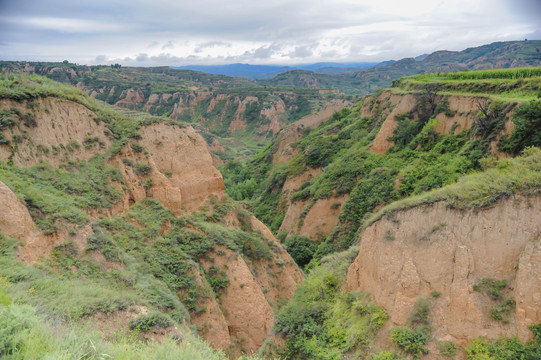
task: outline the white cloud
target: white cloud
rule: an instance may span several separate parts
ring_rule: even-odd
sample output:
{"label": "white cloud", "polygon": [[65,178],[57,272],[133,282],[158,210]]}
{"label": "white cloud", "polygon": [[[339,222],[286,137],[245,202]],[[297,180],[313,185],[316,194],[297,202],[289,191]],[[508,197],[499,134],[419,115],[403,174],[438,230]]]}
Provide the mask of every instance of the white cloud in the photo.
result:
{"label": "white cloud", "polygon": [[69,60],[80,63],[116,62],[141,66],[202,64],[238,62],[287,64],[323,61],[375,61],[411,57],[441,49],[458,50],[495,41],[529,39],[539,36],[541,7],[539,0],[421,0],[415,1],[381,0],[376,2],[361,0],[283,0],[265,1],[231,0],[227,2],[215,0],[201,0],[197,2],[156,0],[151,3],[141,0],[84,0],[75,2],[66,0],[20,0],[12,2],[0,2],[0,53],[5,60]]}

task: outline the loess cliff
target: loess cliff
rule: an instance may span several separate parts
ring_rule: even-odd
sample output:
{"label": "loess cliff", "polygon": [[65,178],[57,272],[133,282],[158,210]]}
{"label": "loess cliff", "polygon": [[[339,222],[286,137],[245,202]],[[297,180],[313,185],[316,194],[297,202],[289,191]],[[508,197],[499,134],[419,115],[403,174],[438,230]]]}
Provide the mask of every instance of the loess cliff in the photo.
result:
{"label": "loess cliff", "polygon": [[[431,341],[452,340],[465,347],[470,339],[481,336],[494,339],[503,336],[511,337],[516,335],[524,342],[532,338],[528,326],[541,321],[541,198],[537,196],[513,196],[487,208],[456,210],[441,202],[401,211],[377,221],[361,233],[359,254],[349,269],[347,277],[347,289],[352,290],[363,290],[372,294],[375,301],[386,309],[390,317],[389,325],[407,325],[416,303],[421,298],[431,298],[436,294],[430,307],[430,317],[433,330]],[[495,319],[491,310],[499,306],[498,302],[477,289],[485,278],[506,281],[505,293],[515,301],[504,321]]]}
{"label": "loess cliff", "polygon": [[[267,228],[245,210],[226,198],[222,176],[214,166],[205,141],[191,126],[171,123],[158,119],[141,123],[132,137],[114,134],[122,120],[127,124],[139,121],[116,114],[117,120],[102,120],[108,112],[79,93],[79,101],[74,101],[52,96],[24,100],[4,99],[0,103],[4,118],[0,154],[6,184],[0,182],[1,197],[0,229],[5,235],[22,241],[17,251],[19,260],[28,265],[45,262],[55,264],[53,268],[62,273],[62,266],[56,263],[64,248],[74,249],[66,253],[73,265],[67,269],[71,276],[79,276],[87,262],[102,276],[110,271],[130,274],[134,267],[140,267],[140,277],[149,271],[174,290],[191,313],[183,322],[182,333],[192,325],[213,347],[226,350],[231,356],[254,352],[259,348],[270,331],[274,320],[273,310],[293,295],[296,285],[304,277],[291,258]],[[105,170],[104,195],[89,195],[97,204],[82,205],[76,201],[71,215],[63,215],[61,207],[49,207],[47,190],[60,189],[59,200],[69,195],[79,198],[97,185],[85,182]],[[181,248],[163,266],[145,261],[165,241],[177,241]],[[88,314],[89,321],[111,323],[117,318],[134,319],[120,311],[109,313],[98,312]],[[68,183],[88,166],[95,163],[97,167],[74,184]],[[133,244],[142,240],[139,246],[116,243],[124,234],[131,234]],[[149,301],[141,301],[136,309],[143,309],[141,317],[148,314]],[[157,330],[150,336],[159,340],[163,333]],[[150,211],[148,216],[140,217],[138,211]],[[57,174],[48,178],[43,172]],[[26,181],[20,178],[34,173]]]}

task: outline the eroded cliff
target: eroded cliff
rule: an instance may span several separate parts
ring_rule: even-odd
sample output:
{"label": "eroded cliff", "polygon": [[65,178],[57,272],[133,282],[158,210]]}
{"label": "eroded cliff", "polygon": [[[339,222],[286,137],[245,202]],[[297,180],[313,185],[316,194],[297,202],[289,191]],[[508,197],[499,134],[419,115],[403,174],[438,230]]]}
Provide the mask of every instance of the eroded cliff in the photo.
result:
{"label": "eroded cliff", "polygon": [[[422,298],[431,298],[430,315],[433,331],[430,341],[453,340],[465,346],[471,338],[482,336],[492,338],[517,335],[522,342],[528,340],[531,336],[528,326],[541,320],[541,197],[516,195],[487,208],[459,210],[451,208],[443,202],[420,206],[382,218],[364,230],[361,235],[359,254],[349,269],[347,277],[347,289],[370,292],[377,303],[382,305],[390,315],[390,325],[406,325],[418,300]],[[506,284],[505,293],[515,301],[508,314],[503,315],[504,321],[495,318],[493,314],[499,303],[479,290],[484,279],[504,280]]]}
{"label": "eroded cliff", "polygon": [[[205,140],[190,126],[157,122],[141,125],[136,136],[119,141],[113,136],[106,123],[98,120],[99,115],[79,103],[47,96],[30,102],[2,101],[0,108],[5,110],[11,120],[2,133],[1,159],[19,168],[38,166],[44,169],[62,168],[67,170],[58,174],[68,177],[77,173],[80,165],[99,155],[105,158],[103,165],[113,174],[109,183],[112,202],[110,207],[87,206],[75,224],[69,216],[52,217],[49,229],[46,234],[36,226],[32,218],[39,219],[45,215],[43,204],[35,204],[22,196],[20,201],[7,185],[0,183],[4,209],[0,214],[1,231],[7,235],[18,238],[22,243],[18,250],[19,259],[28,265],[53,256],[67,243],[74,244],[73,253],[106,269],[126,270],[126,265],[116,256],[111,256],[112,247],[106,251],[94,242],[97,237],[108,236],[103,223],[125,218],[143,228],[148,225],[145,218],[133,218],[132,207],[150,198],[158,201],[175,216],[161,221],[159,233],[149,233],[148,240],[159,242],[160,236],[173,237],[171,226],[174,217],[200,215],[208,222],[217,205],[227,201],[222,176],[213,165]],[[195,259],[199,266],[191,266],[195,280],[192,289],[198,289],[197,307],[193,309],[193,322],[205,338],[215,347],[225,349],[232,355],[254,352],[259,348],[271,329],[274,319],[273,309],[292,296],[296,285],[304,277],[285,250],[263,224],[244,211],[241,215],[229,205],[228,211],[213,219],[219,231],[236,228],[236,235],[245,237],[246,246],[260,246],[264,256],[256,254],[254,258],[242,253],[232,240],[227,247],[217,243]],[[214,270],[219,271],[227,281],[219,291],[208,284]],[[191,225],[192,231],[199,231],[203,238],[210,236],[212,226],[207,223]],[[16,192],[20,190],[14,177],[9,179]],[[64,190],[69,194],[80,191],[68,188]],[[186,262],[187,258],[181,257],[174,261]],[[72,266],[72,271],[77,273],[79,265]],[[103,320],[114,315],[101,314]],[[241,230],[242,221],[249,223]],[[181,290],[178,295],[183,299],[184,294]],[[188,248],[198,246],[187,243]],[[31,213],[26,208],[33,206]]]}

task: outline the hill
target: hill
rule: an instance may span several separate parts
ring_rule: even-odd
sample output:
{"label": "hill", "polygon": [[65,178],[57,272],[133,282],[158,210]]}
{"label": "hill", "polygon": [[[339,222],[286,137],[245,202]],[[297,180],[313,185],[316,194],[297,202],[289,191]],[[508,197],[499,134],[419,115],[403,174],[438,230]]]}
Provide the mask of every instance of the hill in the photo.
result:
{"label": "hill", "polygon": [[[191,126],[158,117],[120,113],[71,86],[55,82],[43,77],[8,74],[0,77],[0,190],[3,198],[0,214],[0,321],[2,332],[0,354],[8,358],[43,358],[64,353],[74,357],[87,352],[94,358],[112,356],[117,357],[144,358],[154,350],[168,358],[225,358],[222,352],[212,350],[197,337],[202,336],[216,349],[221,349],[231,356],[254,352],[260,347],[272,326],[275,310],[292,295],[296,285],[303,277],[293,261],[264,225],[240,205],[227,198],[222,177],[213,165],[204,140]],[[93,328],[93,333],[84,334],[86,328]]]}
{"label": "hill", "polygon": [[541,66],[541,40],[527,41],[499,42],[459,51],[438,51],[428,55],[424,55],[415,59],[407,58],[396,61],[382,63],[368,69],[351,73],[331,76],[319,74],[315,72],[292,71],[280,74],[271,79],[257,81],[258,83],[271,86],[280,86],[306,88],[318,87],[335,89],[348,94],[364,95],[372,93],[383,87],[389,87],[393,81],[402,77],[427,72],[439,72],[472,69],[485,69],[536,66]]}
{"label": "hill", "polygon": [[[541,320],[538,301],[531,295],[539,290],[537,279],[541,266],[538,256],[540,231],[537,210],[541,186],[539,174],[539,149],[528,146],[540,146],[541,105],[539,98],[541,76],[540,67],[416,75],[396,81],[394,88],[384,89],[307,127],[302,120],[283,129],[268,147],[248,164],[228,164],[222,168],[228,192],[237,199],[248,198],[252,202],[255,214],[275,232],[293,258],[309,272],[306,281],[299,286],[292,301],[279,312],[275,328],[285,342],[266,347],[269,354],[287,354],[292,357],[327,359],[371,354],[379,359],[401,359],[409,356],[435,359],[445,355],[474,359],[479,353],[498,358],[498,351],[507,351],[511,359],[525,353],[533,359],[541,352],[538,327]],[[250,192],[245,187],[251,181],[262,184]],[[525,344],[513,340],[516,334]],[[523,152],[522,158],[509,159]],[[347,291],[339,286],[346,282]]]}
{"label": "hill", "polygon": [[187,70],[177,70],[166,67],[148,68],[136,68],[116,66],[83,66],[67,63],[0,62],[0,69],[7,72],[44,75],[51,79],[75,85],[94,98],[119,107],[138,111],[142,111],[180,121],[194,123],[210,144],[215,143],[216,154],[225,159],[252,154],[260,150],[281,127],[326,106],[342,102],[345,97],[337,92],[314,89],[271,88],[257,85],[247,79],[208,74]]}
{"label": "hill", "polygon": [[285,66],[271,65],[230,64],[224,65],[194,65],[171,67],[175,69],[185,69],[220,75],[224,75],[238,77],[242,77],[250,79],[263,79],[273,77],[280,73],[295,70],[308,70],[325,74],[338,74],[357,71],[364,68],[376,65],[376,63],[359,62],[357,63],[335,63],[330,62],[326,63],[320,63],[300,65]]}

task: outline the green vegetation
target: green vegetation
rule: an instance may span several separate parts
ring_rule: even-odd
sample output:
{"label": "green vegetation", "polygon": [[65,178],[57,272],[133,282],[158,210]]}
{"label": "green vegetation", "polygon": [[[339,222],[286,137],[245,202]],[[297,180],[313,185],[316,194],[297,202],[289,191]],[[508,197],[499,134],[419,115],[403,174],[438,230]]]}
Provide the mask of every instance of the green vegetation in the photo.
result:
{"label": "green vegetation", "polygon": [[416,196],[397,201],[383,208],[368,218],[365,224],[367,226],[384,216],[388,216],[397,211],[444,200],[450,206],[456,208],[467,208],[488,206],[501,198],[516,194],[523,194],[527,195],[538,193],[541,183],[541,150],[537,148],[529,148],[524,150],[523,156],[511,159],[504,159],[498,160],[488,159],[482,163],[489,168],[483,172],[462,177],[460,183],[451,185]]}
{"label": "green vegetation", "polygon": [[409,92],[410,91],[419,91],[431,89],[440,93],[451,94],[456,93],[478,95],[508,101],[527,101],[539,98],[539,90],[541,86],[541,67],[531,67],[527,68],[503,69],[491,70],[469,71],[416,75],[393,81],[393,86],[396,90]]}
{"label": "green vegetation", "polygon": [[491,316],[493,319],[502,321],[506,323],[510,321],[506,316],[515,306],[515,300],[511,297],[504,297],[503,291],[507,289],[507,284],[505,280],[498,280],[486,278],[481,280],[481,282],[473,286],[473,291],[481,292],[487,295],[495,304],[491,309]]}
{"label": "green vegetation", "polygon": [[[161,345],[139,343],[137,332],[147,332],[154,328],[182,327],[183,320],[189,323],[188,310],[197,311],[200,298],[204,296],[199,285],[194,280],[194,272],[199,271],[198,259],[214,252],[218,243],[252,259],[271,258],[274,250],[259,233],[248,233],[204,221],[213,214],[201,214],[175,219],[171,212],[154,199],[147,198],[133,205],[125,216],[108,218],[102,217],[92,223],[93,235],[89,236],[87,250],[81,254],[71,241],[55,247],[50,260],[44,260],[33,266],[25,266],[15,258],[16,240],[0,235],[0,313],[3,313],[0,329],[0,353],[14,359],[40,357],[62,351],[74,357],[80,349],[73,342],[95,343],[99,352],[86,358],[102,358],[104,354],[117,354],[122,350],[134,358],[148,358],[149,350],[161,351],[162,347],[178,358],[212,358],[225,358],[222,353],[210,351],[200,340],[192,340],[187,350],[175,345],[175,339],[167,340]],[[129,310],[134,306],[144,306],[150,310],[148,314],[133,317],[129,324],[131,331],[116,335],[113,340],[102,340],[97,333],[83,335],[82,327],[87,318],[98,312],[109,314],[122,310]],[[212,289],[217,293],[225,291],[229,283],[223,272],[212,266],[205,274]],[[52,319],[63,329],[54,339],[35,343],[22,340],[29,334],[36,334],[42,337],[51,332],[42,316]],[[92,252],[100,252],[114,265],[107,268],[95,261]],[[160,236],[165,223],[171,223],[171,230]],[[204,231],[196,232],[184,227],[189,223]],[[192,355],[180,356],[193,346]],[[68,334],[70,342],[64,342],[64,333]],[[186,333],[187,338],[192,339],[192,335]],[[87,350],[87,345],[80,346]]]}
{"label": "green vegetation", "polygon": [[352,248],[347,252],[334,254],[321,260],[321,265],[312,269],[303,283],[299,285],[293,299],[278,312],[275,324],[275,331],[287,336],[286,343],[286,348],[278,351],[278,355],[284,355],[289,358],[332,359],[339,359],[341,354],[356,351],[360,355],[364,347],[369,346],[376,333],[384,324],[388,316],[382,308],[370,302],[370,297],[366,294],[345,292],[340,290],[340,285],[344,279],[349,264],[357,254],[359,248]]}
{"label": "green vegetation", "polygon": [[106,165],[106,158],[102,155],[96,155],[87,162],[70,162],[63,167],[56,169],[44,164],[29,168],[18,168],[12,165],[0,163],[0,179],[14,191],[28,208],[30,213],[40,228],[46,233],[51,233],[57,230],[58,221],[62,220],[71,223],[82,225],[88,221],[88,217],[83,210],[94,208],[110,208],[121,196],[121,192],[110,184],[111,181],[123,181],[117,169]]}
{"label": "green vegetation", "polygon": [[291,256],[300,267],[307,265],[311,260],[317,248],[316,246],[310,238],[303,236],[294,235],[288,238],[284,245],[286,249]]}
{"label": "green vegetation", "polygon": [[522,344],[516,337],[510,338],[501,337],[501,338],[495,340],[489,341],[484,338],[477,338],[472,340],[466,348],[467,358],[469,360],[483,360],[487,359],[494,360],[507,360],[516,359],[533,360],[541,358],[541,324],[533,324],[528,328],[533,332],[534,336],[527,344]]}
{"label": "green vegetation", "polygon": [[[228,193],[236,200],[248,200],[253,206],[254,214],[276,233],[280,226],[286,211],[284,203],[280,201],[282,187],[288,177],[295,176],[311,167],[323,168],[322,174],[301,185],[291,196],[291,201],[308,201],[308,207],[318,199],[333,197],[349,194],[349,200],[341,207],[340,222],[329,236],[322,240],[315,254],[317,258],[334,251],[346,249],[354,243],[357,230],[364,224],[374,209],[378,206],[452,184],[465,175],[481,170],[489,154],[489,144],[496,139],[504,124],[504,117],[515,105],[498,101],[480,102],[477,120],[472,128],[456,134],[439,135],[435,130],[438,126],[435,116],[440,112],[447,112],[447,98],[431,92],[420,93],[414,111],[397,115],[398,125],[390,139],[396,144],[383,155],[375,154],[369,150],[383,120],[379,109],[389,105],[377,103],[377,94],[335,114],[326,122],[302,137],[297,143],[300,153],[285,164],[272,164],[272,158],[278,147],[276,143],[272,143],[251,161],[246,163],[230,162],[222,168]],[[538,101],[520,107],[515,119],[523,118],[523,112],[528,114],[538,107]],[[371,106],[377,115],[371,118],[359,116],[362,104]],[[528,115],[528,119],[537,117]],[[473,195],[477,199],[483,198]],[[416,116],[419,120],[413,121]]]}
{"label": "green vegetation", "polygon": [[391,332],[391,340],[401,349],[408,354],[413,355],[411,356],[416,359],[429,352],[428,351],[425,346],[427,345],[432,329],[430,325],[429,315],[430,311],[430,304],[429,299],[420,298],[416,303],[408,322],[409,327],[402,327],[398,326],[393,328]]}
{"label": "green vegetation", "polygon": [[515,126],[510,136],[502,137],[499,143],[499,146],[501,150],[514,155],[518,155],[524,148],[532,146],[541,147],[541,101],[531,101],[531,102],[523,104],[516,109],[513,115],[513,122]]}
{"label": "green vegetation", "polygon": [[437,347],[440,353],[441,354],[450,357],[454,357],[457,353],[458,349],[458,345],[453,341],[440,341],[437,343]]}

